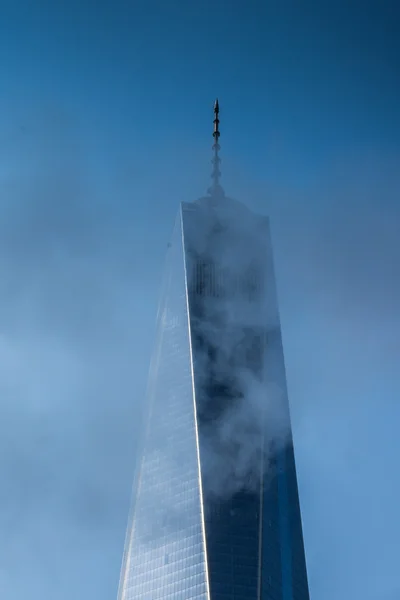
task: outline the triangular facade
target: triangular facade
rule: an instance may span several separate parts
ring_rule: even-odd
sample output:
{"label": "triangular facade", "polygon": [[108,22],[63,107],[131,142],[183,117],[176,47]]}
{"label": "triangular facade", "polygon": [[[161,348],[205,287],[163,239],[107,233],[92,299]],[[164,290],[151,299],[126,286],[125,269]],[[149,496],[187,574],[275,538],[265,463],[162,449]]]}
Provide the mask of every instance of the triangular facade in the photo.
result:
{"label": "triangular facade", "polygon": [[300,510],[285,377],[285,372],[268,219],[254,215],[243,206],[224,197],[217,204],[210,198],[181,206],[168,252],[162,299],[159,310],[157,340],[151,371],[147,403],[147,422],[135,488],[131,522],[128,531],[119,592],[119,600],[190,600],[309,600]]}

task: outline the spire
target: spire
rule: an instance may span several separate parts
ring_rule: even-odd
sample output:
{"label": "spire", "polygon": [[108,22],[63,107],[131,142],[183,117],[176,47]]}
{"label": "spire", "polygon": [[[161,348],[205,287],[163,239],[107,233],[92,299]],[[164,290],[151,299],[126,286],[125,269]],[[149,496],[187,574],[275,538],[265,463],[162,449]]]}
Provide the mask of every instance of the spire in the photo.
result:
{"label": "spire", "polygon": [[219,168],[221,161],[219,154],[220,147],[219,142],[220,133],[219,128],[219,103],[217,98],[214,105],[214,129],[213,133],[214,143],[212,148],[213,150],[213,157],[212,161],[213,168],[211,176],[212,178],[212,185],[207,192],[214,197],[223,196],[224,192],[220,185],[219,180],[221,173]]}

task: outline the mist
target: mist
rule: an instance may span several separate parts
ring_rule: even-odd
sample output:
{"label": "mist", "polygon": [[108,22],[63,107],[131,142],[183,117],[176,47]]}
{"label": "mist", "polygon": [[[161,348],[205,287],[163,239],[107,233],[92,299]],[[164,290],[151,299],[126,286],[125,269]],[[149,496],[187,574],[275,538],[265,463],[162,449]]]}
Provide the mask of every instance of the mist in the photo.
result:
{"label": "mist", "polygon": [[200,456],[204,494],[226,500],[243,490],[256,491],[260,486],[262,477],[268,472],[275,452],[290,440],[290,421],[287,405],[285,375],[280,336],[279,315],[274,278],[273,260],[268,221],[265,217],[258,217],[238,202],[222,195],[218,198],[203,198],[197,202],[197,210],[183,209],[183,226],[187,261],[191,332],[194,357],[195,392],[200,441]]}
{"label": "mist", "polygon": [[[123,545],[122,529],[126,522],[127,501],[120,494],[121,487],[129,490],[134,471],[135,441],[145,385],[132,375],[132,354],[137,367],[147,369],[148,358],[145,349],[143,360],[135,350],[139,342],[149,352],[151,345],[133,316],[144,292],[136,285],[141,273],[133,257],[130,226],[123,228],[118,223],[119,216],[102,211],[102,198],[91,179],[90,165],[79,151],[79,132],[71,130],[67,123],[35,119],[36,133],[16,147],[22,167],[16,171],[9,167],[2,172],[0,214],[0,374],[1,408],[0,431],[2,490],[0,497],[0,528],[2,533],[0,587],[1,597],[16,598],[25,590],[23,580],[30,579],[32,592],[50,596],[56,586],[59,599],[71,597],[67,582],[84,570],[90,577],[79,588],[89,590],[100,564],[114,563],[116,572],[109,586],[109,595],[116,594],[116,578]],[[96,558],[90,556],[93,542],[105,548]],[[131,456],[131,463],[120,464],[120,456]],[[65,553],[70,557],[68,570],[63,567]],[[12,146],[7,157],[12,165]]]}
{"label": "mist", "polygon": [[400,594],[398,566],[400,532],[398,455],[400,328],[399,40],[397,3],[389,2],[312,4],[299,11],[295,3],[233,3],[228,12],[223,3],[66,3],[18,1],[1,3],[0,59],[3,68],[0,125],[0,596],[9,600],[91,598],[105,600],[116,596],[150,358],[154,344],[155,322],[167,242],[179,202],[196,200],[209,185],[213,100],[218,94],[221,107],[222,184],[227,192],[259,214],[269,215],[311,597],[323,600],[397,600]]}
{"label": "mist", "polygon": [[[126,225],[132,208],[120,203],[110,211],[90,183],[90,166],[75,170],[68,161],[69,153],[62,147],[64,168],[55,173],[51,156],[39,161],[36,172],[17,177],[10,172],[2,179],[1,283],[2,295],[0,350],[2,399],[1,432],[3,487],[1,495],[2,558],[1,593],[15,599],[25,594],[20,564],[37,594],[50,594],[57,585],[59,598],[67,598],[76,585],[90,593],[99,586],[112,596],[116,591],[135,463],[135,447],[154,337],[153,333],[169,224],[147,260],[146,271],[136,257],[155,243],[155,237],[143,238]],[[271,227],[277,282],[311,591],[323,590],[324,565],[335,574],[335,595],[357,552],[370,567],[369,597],[374,600],[377,582],[389,600],[395,595],[396,513],[391,507],[398,496],[393,447],[396,437],[398,341],[398,211],[399,183],[392,163],[367,158],[339,169],[326,174],[307,194],[316,207],[311,217],[300,195],[280,187],[262,193],[276,199],[271,207]],[[71,172],[85,191],[75,203],[56,200],[53,190],[70,187]],[[389,530],[380,559],[368,543],[367,514],[377,541]],[[241,180],[227,174],[237,197],[245,196]],[[240,410],[220,435],[229,437],[240,419]],[[260,213],[260,190],[248,196],[250,204]],[[101,579],[99,565],[112,569],[110,577]],[[393,475],[388,483],[381,467],[382,460]],[[360,590],[353,577],[345,589]],[[41,139],[36,137],[36,155],[41,154]],[[66,216],[55,221],[58,210]],[[143,300],[150,304],[143,314]],[[171,217],[177,207],[171,202]],[[371,489],[371,471],[376,482]]]}

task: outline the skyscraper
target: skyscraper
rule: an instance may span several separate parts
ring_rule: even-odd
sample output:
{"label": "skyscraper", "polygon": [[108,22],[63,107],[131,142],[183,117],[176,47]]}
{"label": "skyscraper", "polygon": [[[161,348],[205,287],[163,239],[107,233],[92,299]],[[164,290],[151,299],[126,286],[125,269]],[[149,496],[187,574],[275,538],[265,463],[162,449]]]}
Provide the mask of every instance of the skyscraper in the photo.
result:
{"label": "skyscraper", "polygon": [[168,253],[158,317],[157,339],[149,377],[146,426],[134,489],[133,505],[127,535],[119,589],[119,600],[190,600],[308,600],[309,596],[294,456],[268,219],[253,214],[243,205],[227,197],[220,185],[219,107],[217,100],[215,107],[212,185],[207,196],[193,203],[181,203]]}

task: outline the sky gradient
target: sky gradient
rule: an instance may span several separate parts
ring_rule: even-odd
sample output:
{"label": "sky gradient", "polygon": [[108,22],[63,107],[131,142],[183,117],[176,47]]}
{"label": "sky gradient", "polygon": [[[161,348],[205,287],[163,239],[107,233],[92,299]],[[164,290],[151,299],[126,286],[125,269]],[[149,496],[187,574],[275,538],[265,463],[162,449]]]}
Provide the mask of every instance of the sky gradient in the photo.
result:
{"label": "sky gradient", "polygon": [[400,10],[396,1],[301,2],[135,1],[56,3],[42,0],[0,0],[0,379],[0,597],[15,600],[115,599],[135,462],[135,447],[155,330],[155,319],[166,248],[179,203],[202,196],[211,182],[212,107],[216,96],[220,98],[222,181],[226,192],[271,220],[311,594],[311,600],[397,600],[400,596],[399,440],[400,276]]}

